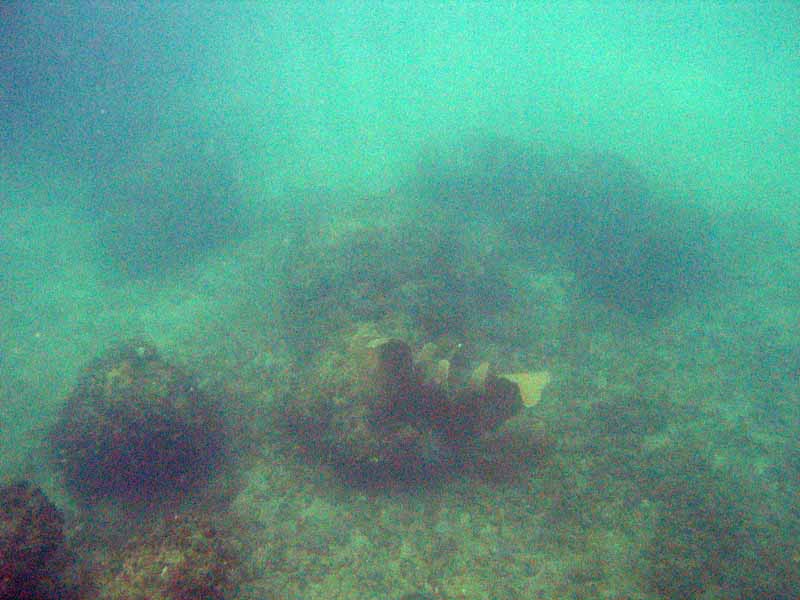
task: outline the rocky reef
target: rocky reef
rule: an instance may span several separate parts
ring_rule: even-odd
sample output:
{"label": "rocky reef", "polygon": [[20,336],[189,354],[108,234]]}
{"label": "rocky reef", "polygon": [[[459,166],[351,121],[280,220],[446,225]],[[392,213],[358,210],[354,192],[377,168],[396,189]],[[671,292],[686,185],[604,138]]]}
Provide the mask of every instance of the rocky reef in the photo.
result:
{"label": "rocky reef", "polygon": [[112,497],[126,501],[151,499],[160,495],[188,489],[195,483],[206,478],[220,457],[223,449],[224,427],[217,398],[201,389],[194,377],[161,358],[153,345],[135,339],[116,346],[88,365],[70,394],[50,434],[50,441],[57,465],[63,470],[67,485],[81,497]]}

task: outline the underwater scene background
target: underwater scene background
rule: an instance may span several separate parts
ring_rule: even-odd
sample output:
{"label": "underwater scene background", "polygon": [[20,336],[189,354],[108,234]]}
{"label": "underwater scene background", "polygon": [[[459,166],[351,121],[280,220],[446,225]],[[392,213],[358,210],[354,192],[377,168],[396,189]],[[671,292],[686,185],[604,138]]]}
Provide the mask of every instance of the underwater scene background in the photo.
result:
{"label": "underwater scene background", "polygon": [[797,599],[800,592],[800,11],[793,2],[682,3],[316,2],[78,3],[12,2],[0,4],[0,598],[210,599]]}

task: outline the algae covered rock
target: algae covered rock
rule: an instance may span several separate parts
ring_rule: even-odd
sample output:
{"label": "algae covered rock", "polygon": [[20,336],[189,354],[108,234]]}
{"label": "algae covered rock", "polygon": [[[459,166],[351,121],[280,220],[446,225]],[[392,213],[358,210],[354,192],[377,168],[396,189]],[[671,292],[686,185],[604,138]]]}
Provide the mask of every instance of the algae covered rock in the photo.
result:
{"label": "algae covered rock", "polygon": [[60,594],[58,579],[63,568],[62,554],[64,550],[63,517],[59,510],[49,501],[40,489],[27,482],[18,482],[0,486],[0,600],[13,600],[57,598]]}
{"label": "algae covered rock", "polygon": [[546,456],[546,452],[552,443],[541,422],[533,418],[528,414],[518,414],[503,423],[496,429],[481,437],[481,444],[477,445],[468,469],[482,480],[500,483],[517,481],[527,472],[541,464]]}
{"label": "algae covered rock", "polygon": [[96,579],[93,583],[100,600],[222,600],[231,596],[238,580],[240,563],[237,546],[229,529],[204,517],[189,517],[176,515],[131,538],[107,559],[107,564],[96,565]]}
{"label": "algae covered rock", "polygon": [[487,361],[479,365],[472,374],[468,385],[456,392],[452,400],[454,417],[449,424],[451,427],[450,436],[456,438],[470,438],[494,430],[502,423],[517,413],[522,407],[522,397],[518,386],[515,382],[490,372],[490,366]]}
{"label": "algae covered rock", "polygon": [[181,369],[163,360],[153,346],[144,342],[134,341],[119,345],[88,365],[70,394],[50,435],[57,463],[62,467],[68,485],[85,496],[107,496],[130,500],[147,499],[169,491],[183,491],[208,474],[218,459],[223,446],[223,425],[217,399],[200,389],[195,379]]}
{"label": "algae covered rock", "polygon": [[399,339],[356,335],[342,348],[326,352],[302,379],[287,401],[283,416],[285,425],[298,441],[303,452],[322,459],[335,467],[347,480],[366,485],[393,482],[425,483],[462,470],[479,473],[470,467],[486,437],[523,408],[518,384],[492,373],[488,365],[479,365],[477,374],[467,380],[450,373],[449,361],[424,348],[416,357],[407,343]]}

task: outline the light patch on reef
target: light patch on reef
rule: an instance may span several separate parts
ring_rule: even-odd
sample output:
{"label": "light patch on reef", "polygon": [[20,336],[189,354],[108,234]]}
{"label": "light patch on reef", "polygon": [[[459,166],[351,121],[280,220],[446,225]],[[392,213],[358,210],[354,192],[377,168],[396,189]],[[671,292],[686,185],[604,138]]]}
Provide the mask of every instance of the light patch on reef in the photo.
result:
{"label": "light patch on reef", "polygon": [[531,407],[536,405],[540,402],[543,389],[551,382],[551,376],[550,371],[544,371],[522,372],[507,374],[502,374],[501,377],[517,384],[519,388],[523,404],[527,407]]}

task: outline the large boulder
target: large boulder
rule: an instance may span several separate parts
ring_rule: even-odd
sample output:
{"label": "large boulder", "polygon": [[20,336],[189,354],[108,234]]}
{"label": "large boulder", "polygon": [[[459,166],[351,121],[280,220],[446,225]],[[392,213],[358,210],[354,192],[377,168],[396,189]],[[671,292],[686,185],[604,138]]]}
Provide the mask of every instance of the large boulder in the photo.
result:
{"label": "large boulder", "polygon": [[113,348],[87,366],[70,394],[50,435],[57,463],[63,469],[68,485],[84,497],[107,496],[130,500],[145,499],[169,492],[186,490],[194,483],[208,476],[221,454],[223,443],[223,426],[218,399],[202,390],[192,376],[161,358],[155,348],[146,342],[130,341]]}

